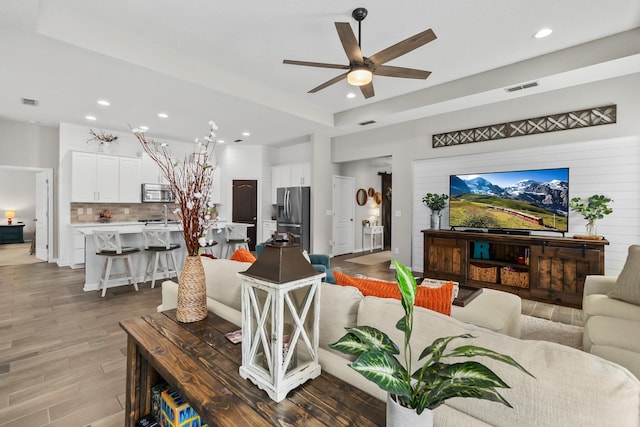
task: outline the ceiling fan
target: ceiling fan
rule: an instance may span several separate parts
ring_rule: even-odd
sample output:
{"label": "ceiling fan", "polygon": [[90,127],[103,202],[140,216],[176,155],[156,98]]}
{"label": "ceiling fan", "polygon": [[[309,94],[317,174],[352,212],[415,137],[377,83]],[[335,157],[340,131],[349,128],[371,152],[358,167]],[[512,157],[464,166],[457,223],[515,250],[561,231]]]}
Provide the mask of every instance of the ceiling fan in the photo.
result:
{"label": "ceiling fan", "polygon": [[327,81],[312,89],[307,93],[315,93],[346,78],[348,83],[355,86],[359,86],[364,97],[369,98],[375,96],[372,80],[373,75],[404,78],[426,79],[432,72],[415,69],[384,65],[385,63],[403,55],[436,39],[434,32],[430,29],[417,34],[391,46],[369,57],[364,57],[361,50],[361,23],[367,15],[367,9],[361,7],[353,10],[352,16],[358,23],[358,37],[357,41],[350,24],[346,22],[336,22],[335,25],[344,50],[349,60],[349,65],[333,64],[291,60],[283,60],[284,64],[348,70],[344,73]]}

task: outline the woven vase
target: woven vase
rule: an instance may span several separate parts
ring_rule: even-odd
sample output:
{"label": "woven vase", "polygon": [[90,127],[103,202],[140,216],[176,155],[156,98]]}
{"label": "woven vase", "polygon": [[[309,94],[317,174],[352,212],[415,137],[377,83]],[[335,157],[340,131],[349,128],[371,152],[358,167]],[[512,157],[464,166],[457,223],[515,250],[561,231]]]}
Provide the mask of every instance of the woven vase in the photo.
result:
{"label": "woven vase", "polygon": [[185,262],[184,266],[179,278],[176,320],[185,323],[189,323],[199,321],[207,317],[207,310],[206,287],[204,270],[200,256],[187,256]]}

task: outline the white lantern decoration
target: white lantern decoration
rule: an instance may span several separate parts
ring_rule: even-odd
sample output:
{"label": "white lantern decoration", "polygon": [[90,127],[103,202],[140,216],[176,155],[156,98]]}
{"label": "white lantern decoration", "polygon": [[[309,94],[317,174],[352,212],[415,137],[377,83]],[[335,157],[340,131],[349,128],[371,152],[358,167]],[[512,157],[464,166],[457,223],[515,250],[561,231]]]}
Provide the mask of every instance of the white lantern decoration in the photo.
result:
{"label": "white lantern decoration", "polygon": [[321,368],[318,362],[320,297],[321,281],[326,273],[318,273],[303,256],[299,249],[299,245],[281,242],[266,245],[264,250],[253,265],[245,272],[239,274],[242,278],[242,364],[239,370],[241,377],[250,380],[277,402],[283,400],[291,390],[321,374]]}

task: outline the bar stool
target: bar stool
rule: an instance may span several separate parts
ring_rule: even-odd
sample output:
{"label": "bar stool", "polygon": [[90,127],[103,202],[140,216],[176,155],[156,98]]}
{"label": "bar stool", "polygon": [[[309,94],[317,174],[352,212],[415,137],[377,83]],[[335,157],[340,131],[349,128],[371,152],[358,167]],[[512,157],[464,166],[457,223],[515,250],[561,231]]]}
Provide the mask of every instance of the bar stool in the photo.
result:
{"label": "bar stool", "polygon": [[210,229],[208,229],[206,234],[205,237],[205,244],[202,248],[202,253],[208,254],[214,256],[215,256],[214,251],[215,247],[220,243],[215,239],[215,234],[214,230]]}
{"label": "bar stool", "polygon": [[145,244],[145,249],[149,254],[148,261],[145,270],[144,280],[146,283],[148,275],[151,275],[151,288],[155,287],[156,274],[158,271],[159,262],[162,256],[164,256],[164,268],[165,278],[169,278],[174,274],[177,278],[179,274],[177,269],[174,254],[174,250],[180,248],[180,244],[170,243],[170,230],[166,227],[161,228],[151,229],[147,228],[143,229],[143,233]]}
{"label": "bar stool", "polygon": [[248,245],[249,239],[247,236],[247,224],[227,224],[225,227],[225,253],[224,258],[229,258],[237,249],[242,248],[249,250],[249,246]]}
{"label": "bar stool", "polygon": [[[105,257],[102,274],[99,282],[98,289],[102,288],[102,297],[106,296],[106,290],[110,279],[121,278],[127,278],[128,282],[138,291],[138,287],[132,267],[132,254],[140,251],[139,247],[122,247],[120,235],[118,231],[99,230],[94,230],[93,235],[94,243],[96,247],[96,254]],[[119,259],[123,260],[126,271],[123,273],[111,276],[111,270],[113,261]]]}

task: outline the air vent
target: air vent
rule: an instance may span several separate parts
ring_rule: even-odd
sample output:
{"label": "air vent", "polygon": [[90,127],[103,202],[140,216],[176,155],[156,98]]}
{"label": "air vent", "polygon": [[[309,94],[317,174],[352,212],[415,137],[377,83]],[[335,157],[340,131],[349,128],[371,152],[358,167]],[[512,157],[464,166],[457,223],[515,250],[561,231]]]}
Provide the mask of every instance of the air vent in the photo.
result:
{"label": "air vent", "polygon": [[376,123],[376,121],[374,120],[368,120],[370,121],[366,121],[359,123],[359,125],[364,126]]}
{"label": "air vent", "polygon": [[241,139],[237,139],[232,142],[237,143],[243,142],[243,140]]}
{"label": "air vent", "polygon": [[506,92],[513,92],[534,87],[536,87],[540,84],[536,81],[528,83],[511,87],[505,89]]}
{"label": "air vent", "polygon": [[22,99],[22,103],[23,105],[36,106],[38,105],[38,101],[33,99],[23,98]]}

